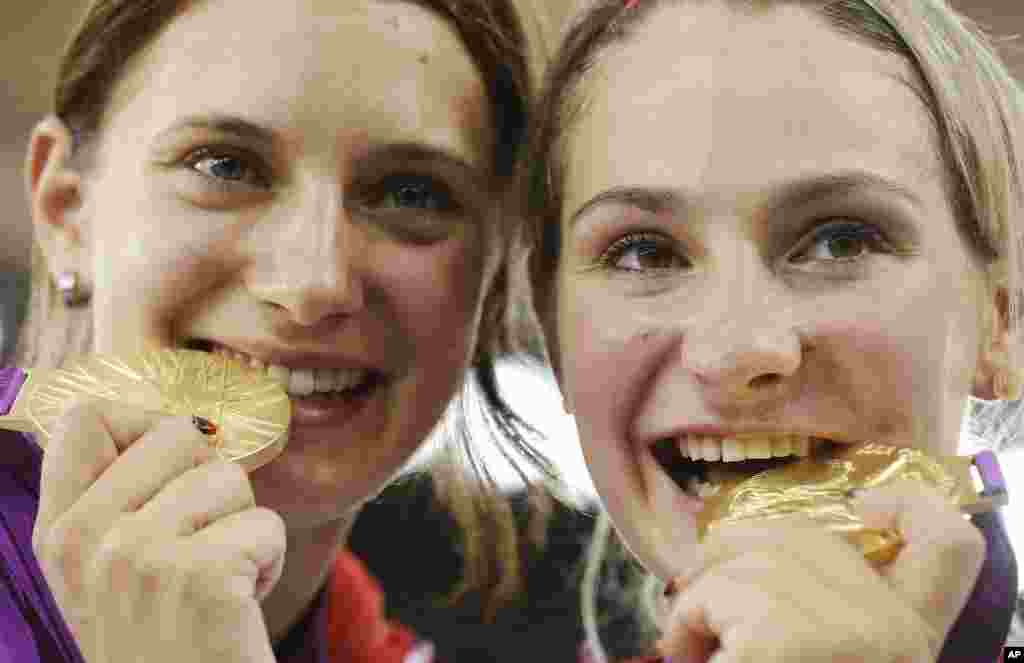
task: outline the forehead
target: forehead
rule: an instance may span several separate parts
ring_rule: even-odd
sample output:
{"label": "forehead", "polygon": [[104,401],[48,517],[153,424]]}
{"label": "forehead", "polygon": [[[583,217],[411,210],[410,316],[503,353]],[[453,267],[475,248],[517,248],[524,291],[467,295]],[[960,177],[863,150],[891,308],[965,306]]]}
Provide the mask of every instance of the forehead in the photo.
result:
{"label": "forehead", "polygon": [[183,115],[202,114],[241,115],[297,141],[318,141],[331,134],[359,129],[372,143],[377,137],[393,142],[429,139],[454,149],[470,162],[478,162],[486,130],[486,92],[473,61],[451,25],[428,9],[406,2],[374,0],[307,0],[261,3],[257,11],[249,0],[214,0],[198,3],[173,21],[145,51],[119,85],[109,115],[133,105],[143,108],[146,125],[163,128]]}
{"label": "forehead", "polygon": [[908,66],[899,56],[877,50],[839,34],[810,11],[790,5],[759,14],[741,13],[714,2],[658,10],[629,42],[606,52],[580,89],[586,104],[580,123],[569,136],[569,154],[587,153],[585,161],[571,156],[569,163],[588,163],[567,181],[567,214],[600,189],[620,185],[685,188],[733,205],[738,194],[764,191],[784,181],[814,173],[860,168],[895,177],[904,183],[931,181],[942,171],[930,118],[920,99],[904,81],[913,80]]}

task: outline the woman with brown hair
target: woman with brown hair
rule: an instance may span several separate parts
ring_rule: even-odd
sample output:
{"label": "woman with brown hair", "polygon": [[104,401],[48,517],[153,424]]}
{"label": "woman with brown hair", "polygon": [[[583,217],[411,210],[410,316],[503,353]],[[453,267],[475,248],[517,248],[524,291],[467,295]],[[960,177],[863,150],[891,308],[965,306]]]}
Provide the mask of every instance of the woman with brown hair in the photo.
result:
{"label": "woman with brown hair", "polygon": [[[866,442],[939,456],[955,455],[971,398],[987,401],[981,419],[1021,396],[1021,257],[1024,211],[1023,94],[982,32],[940,0],[601,0],[588,4],[567,33],[550,68],[526,165],[534,300],[568,410],[575,415],[585,458],[610,521],[628,549],[668,593],[648,606],[661,631],[660,650],[676,662],[993,661],[999,656],[1012,615],[1017,579],[1014,556],[998,512],[977,514],[969,521],[943,498],[914,482],[843,496],[844,507],[872,526],[895,531],[902,548],[876,568],[841,537],[798,518],[769,518],[752,507],[750,519],[698,534],[700,520],[726,477],[749,477],[781,458]],[[603,660],[590,602],[584,599],[592,654]],[[806,485],[796,483],[791,493],[807,507]]]}
{"label": "woman with brown hair", "polygon": [[[190,348],[230,356],[268,373],[288,392],[293,412],[288,444],[279,458],[247,475],[238,465],[215,459],[204,439],[208,422],[159,416],[100,402],[78,404],[65,415],[43,454],[27,435],[4,433],[0,543],[0,657],[20,661],[128,661],[325,661],[326,610],[341,616],[333,624],[334,650],[337,661],[413,654],[409,634],[382,624],[365,576],[344,557],[331,569],[359,507],[381,489],[423,443],[469,374],[483,391],[497,425],[529,459],[544,465],[520,432],[520,421],[497,394],[494,371],[495,354],[510,345],[504,330],[506,243],[514,230],[501,205],[523,137],[531,97],[524,34],[513,6],[504,0],[306,1],[254,5],[240,0],[94,0],[62,60],[52,115],[37,126],[28,149],[26,176],[35,234],[31,304],[17,360],[23,368],[57,367],[72,353],[121,354],[156,348]],[[518,557],[507,507],[484,485],[462,488],[454,461],[436,468],[457,515],[465,522],[465,584],[499,601],[515,590]]]}

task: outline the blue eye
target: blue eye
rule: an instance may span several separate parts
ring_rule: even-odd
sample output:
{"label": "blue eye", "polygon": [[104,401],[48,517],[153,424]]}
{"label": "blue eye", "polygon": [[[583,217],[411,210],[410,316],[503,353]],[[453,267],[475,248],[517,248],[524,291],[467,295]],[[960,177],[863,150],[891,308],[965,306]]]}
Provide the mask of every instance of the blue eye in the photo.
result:
{"label": "blue eye", "polygon": [[265,169],[259,164],[254,165],[252,158],[239,155],[225,149],[210,147],[204,147],[194,152],[185,159],[185,164],[193,171],[219,185],[231,186],[237,183],[250,185],[255,187],[264,188],[269,187],[269,179],[265,173]]}
{"label": "blue eye", "polygon": [[891,252],[891,248],[880,231],[872,226],[861,223],[840,222],[828,225],[816,231],[810,240],[810,246],[793,256],[793,262],[800,263],[811,261],[818,261],[842,263],[859,261],[871,252]]}
{"label": "blue eye", "polygon": [[605,251],[600,260],[600,265],[627,272],[646,273],[644,272],[662,272],[675,269],[684,269],[690,266],[688,261],[678,254],[671,240],[659,234],[646,232],[647,233],[632,233],[621,238]]}
{"label": "blue eye", "polygon": [[432,211],[446,211],[456,209],[458,206],[449,188],[433,177],[416,175],[394,175],[384,179],[378,188],[379,193],[378,204],[385,209],[412,209]]}
{"label": "blue eye", "polygon": [[[202,160],[196,165],[196,169],[205,174],[222,179],[235,180],[243,180],[246,173],[245,166],[237,159],[227,157],[225,158],[211,158]],[[202,167],[206,166],[208,170]]]}

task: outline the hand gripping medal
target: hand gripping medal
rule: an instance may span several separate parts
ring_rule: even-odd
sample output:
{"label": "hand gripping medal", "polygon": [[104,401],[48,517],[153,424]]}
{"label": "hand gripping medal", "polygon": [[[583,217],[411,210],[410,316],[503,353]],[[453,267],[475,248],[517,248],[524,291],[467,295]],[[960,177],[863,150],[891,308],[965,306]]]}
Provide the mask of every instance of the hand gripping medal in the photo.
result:
{"label": "hand gripping medal", "polygon": [[193,350],[168,350],[147,352],[127,357],[91,355],[70,360],[60,369],[26,371],[14,368],[0,370],[0,403],[13,403],[7,412],[0,410],[0,428],[33,433],[39,446],[45,448],[57,420],[72,403],[81,398],[98,398],[170,415],[202,417],[212,423],[215,429],[208,439],[221,458],[237,462],[250,472],[274,459],[286,445],[291,409],[289,398],[279,384],[261,371],[224,356]]}
{"label": "hand gripping medal", "polygon": [[840,445],[817,440],[813,449],[803,456],[729,463],[704,463],[679,457],[662,459],[680,485],[698,486],[702,507],[697,517],[698,538],[702,540],[707,533],[727,523],[747,520],[780,518],[795,515],[805,516],[842,536],[853,545],[875,566],[884,566],[894,559],[904,544],[903,536],[895,529],[869,528],[855,512],[851,498],[861,491],[904,479],[929,485],[966,516],[993,510],[1008,504],[1008,489],[996,456],[989,450],[969,456],[933,456],[913,448],[900,448],[874,443]]}

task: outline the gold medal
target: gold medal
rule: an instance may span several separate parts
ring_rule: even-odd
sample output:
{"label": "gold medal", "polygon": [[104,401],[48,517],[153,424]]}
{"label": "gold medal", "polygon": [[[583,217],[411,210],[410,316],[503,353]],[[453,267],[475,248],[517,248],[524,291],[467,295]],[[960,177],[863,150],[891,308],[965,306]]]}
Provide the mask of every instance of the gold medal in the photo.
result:
{"label": "gold medal", "polygon": [[94,355],[69,360],[60,370],[29,370],[15,402],[6,416],[0,416],[0,427],[34,433],[40,446],[45,447],[56,421],[71,404],[82,397],[105,399],[147,410],[179,416],[197,416],[213,422],[216,432],[208,438],[221,458],[239,463],[250,472],[274,459],[286,445],[291,410],[289,398],[280,385],[262,371],[223,356],[192,350],[157,350],[125,358]]}
{"label": "gold medal", "polygon": [[792,460],[750,476],[740,474],[722,479],[706,499],[698,518],[698,538],[702,539],[710,531],[727,523],[755,519],[769,519],[800,515],[822,524],[829,530],[841,535],[861,551],[867,560],[876,566],[883,566],[893,561],[905,544],[902,534],[894,529],[869,528],[855,511],[851,498],[859,491],[901,480],[915,481],[930,486],[966,515],[989,511],[1008,503],[1007,487],[994,453],[986,451],[970,456],[933,456],[913,448],[899,448],[873,443],[824,447],[811,456]]}

